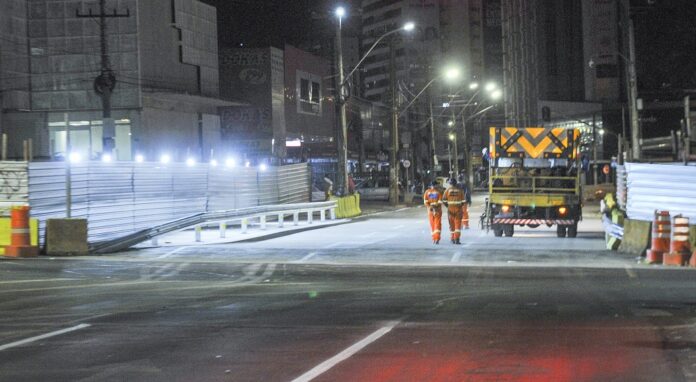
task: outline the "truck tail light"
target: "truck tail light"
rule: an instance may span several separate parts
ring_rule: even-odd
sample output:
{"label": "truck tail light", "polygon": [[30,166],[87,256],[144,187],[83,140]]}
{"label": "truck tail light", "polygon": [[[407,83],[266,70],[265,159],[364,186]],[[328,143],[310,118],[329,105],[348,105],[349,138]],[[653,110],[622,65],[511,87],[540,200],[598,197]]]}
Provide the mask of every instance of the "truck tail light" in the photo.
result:
{"label": "truck tail light", "polygon": [[508,213],[510,210],[510,206],[508,205],[503,205],[501,209],[503,213]]}
{"label": "truck tail light", "polygon": [[568,211],[566,207],[563,206],[558,208],[559,215],[564,216],[566,215]]}

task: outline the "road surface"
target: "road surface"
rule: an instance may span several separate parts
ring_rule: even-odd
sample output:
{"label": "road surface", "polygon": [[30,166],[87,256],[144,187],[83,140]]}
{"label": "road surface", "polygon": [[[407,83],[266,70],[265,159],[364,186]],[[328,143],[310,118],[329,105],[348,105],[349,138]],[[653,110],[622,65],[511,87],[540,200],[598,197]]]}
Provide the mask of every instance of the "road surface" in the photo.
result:
{"label": "road surface", "polygon": [[432,246],[424,208],[412,208],[370,216],[348,223],[271,238],[225,245],[152,248],[99,257],[0,261],[0,380],[5,381],[564,381],[696,381],[696,275],[693,270],[640,266],[633,257],[605,251],[600,225],[594,218],[582,222],[578,239],[556,238],[554,229],[518,230],[513,238],[496,238],[475,228],[465,232],[460,247],[448,243]]}

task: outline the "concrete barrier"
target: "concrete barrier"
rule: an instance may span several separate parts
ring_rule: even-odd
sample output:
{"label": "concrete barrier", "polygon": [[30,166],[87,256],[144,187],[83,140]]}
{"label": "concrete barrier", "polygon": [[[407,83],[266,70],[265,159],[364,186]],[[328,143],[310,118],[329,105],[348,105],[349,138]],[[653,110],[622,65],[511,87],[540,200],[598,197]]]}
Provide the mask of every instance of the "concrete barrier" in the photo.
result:
{"label": "concrete barrier", "polygon": [[646,221],[633,220],[629,219],[625,219],[624,224],[624,232],[623,239],[619,247],[619,251],[625,253],[631,253],[637,255],[643,255],[650,244],[650,237],[651,223]]}
{"label": "concrete barrier", "polygon": [[[0,220],[0,255],[5,255],[5,246],[10,245],[11,231],[11,219],[8,217],[2,217]],[[38,231],[39,223],[38,219],[32,218],[30,221],[30,241],[32,246],[38,246],[39,238]]]}
{"label": "concrete barrier", "polygon": [[87,235],[87,219],[48,219],[46,222],[46,236],[45,251],[47,255],[56,256],[81,256],[89,254]]}

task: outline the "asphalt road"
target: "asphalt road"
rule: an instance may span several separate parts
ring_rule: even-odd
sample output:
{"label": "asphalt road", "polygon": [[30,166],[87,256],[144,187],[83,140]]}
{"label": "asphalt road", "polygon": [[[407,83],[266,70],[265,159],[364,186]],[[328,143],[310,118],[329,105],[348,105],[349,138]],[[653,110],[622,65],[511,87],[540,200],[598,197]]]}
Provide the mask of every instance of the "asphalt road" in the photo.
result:
{"label": "asphalt road", "polygon": [[497,238],[475,229],[464,232],[463,245],[431,244],[424,209],[417,208],[375,215],[348,223],[273,238],[226,245],[153,248],[100,257],[0,261],[0,381],[550,381],[696,381],[696,274],[694,270],[641,266],[632,257],[603,251],[603,235],[596,220],[584,220],[577,239],[558,239],[552,229],[518,230],[514,238]]}

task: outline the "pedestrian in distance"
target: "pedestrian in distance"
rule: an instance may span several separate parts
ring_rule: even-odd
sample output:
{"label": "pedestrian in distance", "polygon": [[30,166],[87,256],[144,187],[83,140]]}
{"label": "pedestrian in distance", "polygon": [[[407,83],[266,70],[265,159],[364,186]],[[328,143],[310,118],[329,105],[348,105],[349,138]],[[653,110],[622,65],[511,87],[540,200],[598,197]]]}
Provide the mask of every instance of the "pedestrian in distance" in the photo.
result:
{"label": "pedestrian in distance", "polygon": [[462,204],[462,214],[461,227],[466,230],[470,229],[469,218],[469,214],[468,210],[472,203],[471,198],[471,191],[469,186],[466,180],[467,179],[465,174],[461,174],[458,184],[462,190],[464,194],[464,199],[465,203]]}
{"label": "pedestrian in distance", "polygon": [[425,207],[428,209],[428,214],[433,244],[439,244],[441,236],[442,222],[442,194],[437,188],[437,182],[432,182],[430,187],[425,192],[423,198]]}
{"label": "pedestrian in distance", "polygon": [[451,238],[451,242],[454,244],[461,244],[460,237],[461,237],[462,217],[462,213],[463,205],[466,203],[464,191],[459,187],[456,179],[451,178],[449,182],[449,186],[445,191],[443,197],[443,203],[447,206],[449,227]]}

